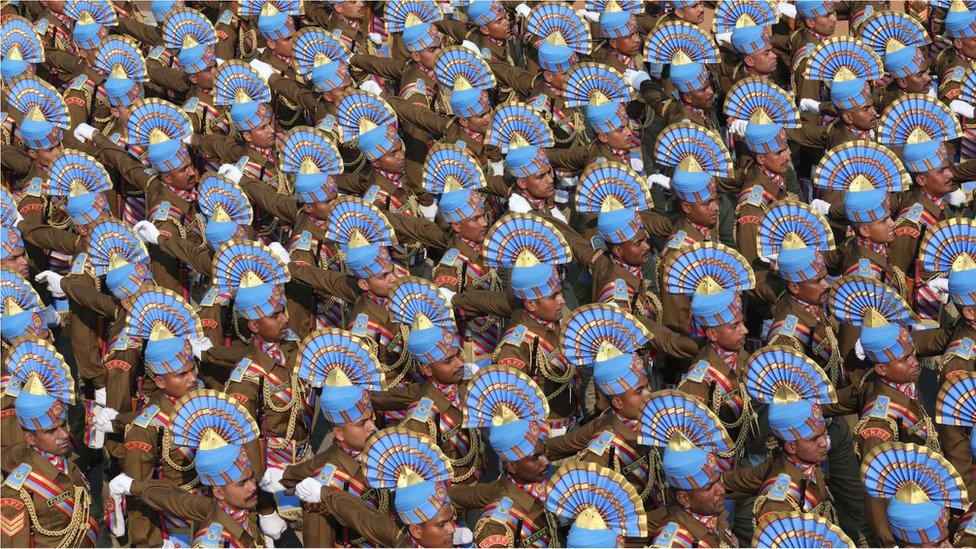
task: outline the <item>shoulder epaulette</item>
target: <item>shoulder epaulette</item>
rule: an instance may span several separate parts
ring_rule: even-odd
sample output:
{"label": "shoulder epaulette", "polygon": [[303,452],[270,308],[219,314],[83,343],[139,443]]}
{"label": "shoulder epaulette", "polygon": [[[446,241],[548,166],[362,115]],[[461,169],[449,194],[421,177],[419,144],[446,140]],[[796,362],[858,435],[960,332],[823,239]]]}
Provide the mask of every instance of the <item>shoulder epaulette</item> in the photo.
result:
{"label": "shoulder epaulette", "polygon": [[681,247],[687,235],[686,231],[679,231],[668,241],[667,246],[669,248],[677,249]]}
{"label": "shoulder epaulette", "polygon": [[155,47],[149,52],[148,57],[153,59],[159,61],[164,51],[164,47],[161,45]]}
{"label": "shoulder epaulette", "polygon": [[46,35],[50,23],[47,18],[42,18],[35,23],[33,27],[34,31],[40,36]]}
{"label": "shoulder epaulette", "polygon": [[962,81],[965,71],[964,67],[960,65],[955,65],[953,69],[947,72],[944,76],[944,82],[953,81]]}
{"label": "shoulder epaulette", "polygon": [[366,313],[359,313],[354,322],[351,332],[355,335],[361,337],[368,337],[368,322],[369,318]]}
{"label": "shoulder epaulette", "polygon": [[230,10],[224,10],[218,19],[217,24],[222,24],[229,25],[233,18],[234,13]]}
{"label": "shoulder epaulette", "polygon": [[495,508],[491,512],[489,516],[490,519],[503,524],[507,524],[512,505],[512,500],[508,497],[502,497],[498,502]]}
{"label": "shoulder epaulette", "polygon": [[782,473],[777,476],[776,481],[770,490],[767,494],[768,498],[775,501],[784,501],[786,497],[788,489],[791,483],[791,478],[787,473]]}
{"label": "shoulder epaulette", "polygon": [[192,113],[196,111],[199,105],[200,101],[198,97],[192,97],[183,104],[182,108],[185,112]]}
{"label": "shoulder epaulette", "polygon": [[921,203],[915,203],[909,208],[903,211],[902,215],[900,216],[899,220],[903,219],[909,221],[913,223],[917,223],[920,221],[922,213],[924,208]]}
{"label": "shoulder epaulette", "polygon": [[611,443],[614,437],[614,433],[608,430],[604,430],[597,436],[592,439],[588,445],[587,450],[593,454],[602,456]]}
{"label": "shoulder epaulette", "polygon": [[224,527],[218,522],[212,522],[207,528],[205,534],[199,539],[198,543],[200,547],[218,547],[221,543]]}
{"label": "shoulder epaulette", "polygon": [[976,514],[967,520],[963,529],[966,533],[972,535],[976,535]]}
{"label": "shoulder epaulette", "polygon": [[528,102],[529,106],[538,111],[548,111],[548,106],[549,98],[544,94],[539,94]]}
{"label": "shoulder epaulette", "polygon": [[22,463],[14,469],[11,472],[4,481],[4,485],[19,491],[22,487],[28,476],[32,470],[32,466],[27,463]]}
{"label": "shoulder epaulette", "polygon": [[754,206],[761,207],[763,204],[764,188],[760,185],[754,185],[747,196],[745,198],[746,203]]}
{"label": "shoulder epaulette", "polygon": [[613,297],[614,301],[620,301],[627,302],[630,300],[630,296],[627,285],[625,280],[621,278],[616,278],[614,281]]}
{"label": "shoulder epaulette", "polygon": [[522,345],[526,332],[526,327],[523,325],[518,325],[505,335],[503,343],[509,344],[517,347]]}
{"label": "shoulder epaulette", "polygon": [[336,124],[336,117],[330,114],[325,116],[316,126],[319,129],[330,132],[334,132]]}
{"label": "shoulder epaulette", "polygon": [[80,74],[72,80],[71,84],[69,85],[69,89],[82,90],[86,83],[87,83],[88,79],[87,75],[84,74]]}
{"label": "shoulder epaulette", "polygon": [[153,421],[160,410],[159,406],[155,405],[148,405],[132,422],[132,424],[138,427],[144,428],[148,428]]}
{"label": "shoulder epaulette", "polygon": [[874,277],[874,271],[872,268],[872,262],[867,258],[861,258],[858,260],[858,264],[857,275],[865,277]]}
{"label": "shoulder epaulette", "polygon": [[371,185],[363,195],[363,199],[367,204],[371,204],[375,199],[381,188],[377,185]]}
{"label": "shoulder epaulette", "polygon": [[312,235],[310,231],[304,230],[299,236],[296,240],[293,246],[293,250],[310,251],[311,249]]}
{"label": "shoulder epaulette", "polygon": [[947,352],[950,356],[957,356],[963,359],[968,360],[972,359],[976,353],[974,353],[974,340],[970,338],[963,338],[950,345]]}
{"label": "shoulder epaulette", "polygon": [[440,261],[440,264],[450,267],[454,266],[458,257],[460,253],[457,248],[451,248],[444,253]]}
{"label": "shoulder epaulette", "polygon": [[883,395],[879,395],[876,399],[869,413],[869,417],[882,418],[888,418],[888,409],[890,401],[890,397]]}
{"label": "shoulder epaulette", "polygon": [[413,419],[422,423],[426,423],[430,419],[434,402],[429,398],[425,397],[420,399],[408,416],[408,419]]}
{"label": "shoulder epaulette", "polygon": [[241,382],[246,375],[254,375],[259,377],[264,374],[263,369],[259,364],[249,358],[244,357],[237,365],[230,375],[229,380],[235,382]]}
{"label": "shoulder epaulette", "polygon": [[79,275],[84,273],[87,265],[88,259],[88,254],[84,252],[80,252],[75,256],[71,266],[70,274],[75,275]]}
{"label": "shoulder epaulette", "polygon": [[786,316],[777,334],[792,337],[796,335],[796,332],[799,321],[797,316],[791,314]]}
{"label": "shoulder epaulette", "polygon": [[41,179],[35,176],[29,183],[26,192],[27,195],[38,197],[42,196],[43,183]]}
{"label": "shoulder epaulette", "polygon": [[330,484],[335,473],[338,468],[333,464],[327,462],[322,468],[316,478],[320,483],[326,486]]}
{"label": "shoulder epaulette", "polygon": [[202,298],[200,302],[201,307],[209,307],[215,304],[218,293],[216,286],[211,286],[206,293]]}
{"label": "shoulder epaulette", "polygon": [[129,337],[123,329],[112,341],[109,350],[112,352],[124,350],[128,348],[130,341]]}
{"label": "shoulder epaulette", "polygon": [[600,235],[593,235],[590,240],[591,249],[596,250],[606,250],[607,248],[606,242],[604,240]]}
{"label": "shoulder epaulette", "polygon": [[160,221],[165,220],[169,217],[170,205],[169,201],[162,201],[159,205],[153,217],[153,221]]}
{"label": "shoulder epaulette", "polygon": [[706,360],[699,360],[689,371],[685,378],[693,382],[702,382],[708,370],[709,364]]}
{"label": "shoulder epaulette", "polygon": [[675,537],[679,529],[679,525],[674,522],[670,522],[665,525],[654,539],[652,545],[656,547],[671,547]]}

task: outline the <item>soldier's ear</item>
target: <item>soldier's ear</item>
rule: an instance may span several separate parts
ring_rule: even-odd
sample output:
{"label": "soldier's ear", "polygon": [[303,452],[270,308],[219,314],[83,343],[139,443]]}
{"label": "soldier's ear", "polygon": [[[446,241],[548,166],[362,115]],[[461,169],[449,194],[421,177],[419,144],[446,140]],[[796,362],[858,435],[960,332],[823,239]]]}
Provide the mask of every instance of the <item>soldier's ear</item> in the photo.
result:
{"label": "soldier's ear", "polygon": [[24,429],[23,434],[23,439],[27,445],[33,447],[36,441],[34,435],[30,432]]}
{"label": "soldier's ear", "polygon": [[215,500],[222,501],[226,498],[226,493],[224,487],[220,486],[212,486],[212,493]]}
{"label": "soldier's ear", "polygon": [[679,506],[684,509],[691,509],[690,498],[688,492],[684,490],[677,490],[675,496],[675,498]]}
{"label": "soldier's ear", "polygon": [[963,317],[972,322],[976,320],[976,306],[968,306],[962,308],[962,313]]}
{"label": "soldier's ear", "polygon": [[339,426],[334,425],[331,427],[331,431],[335,440],[339,442],[345,442],[345,435],[342,430]]}
{"label": "soldier's ear", "polygon": [[164,382],[161,375],[157,375],[153,377],[153,379],[156,387],[161,390],[164,388]]}
{"label": "soldier's ear", "polygon": [[357,286],[363,291],[368,291],[369,289],[369,285],[367,280],[361,279],[357,279]]}
{"label": "soldier's ear", "polygon": [[538,307],[536,301],[532,299],[523,300],[523,308],[528,312],[533,313],[537,311]]}
{"label": "soldier's ear", "polygon": [[875,365],[874,363],[874,370],[876,374],[882,377],[885,377],[887,368],[885,364],[880,364],[876,363]]}
{"label": "soldier's ear", "polygon": [[841,113],[841,118],[846,124],[850,125],[853,123],[851,115],[849,110],[846,110]]}
{"label": "soldier's ear", "polygon": [[413,525],[408,525],[408,532],[414,539],[419,541],[421,537],[422,533],[422,525],[411,524]]}
{"label": "soldier's ear", "polygon": [[432,376],[432,366],[428,364],[420,364],[419,366],[422,375],[427,378],[431,378]]}

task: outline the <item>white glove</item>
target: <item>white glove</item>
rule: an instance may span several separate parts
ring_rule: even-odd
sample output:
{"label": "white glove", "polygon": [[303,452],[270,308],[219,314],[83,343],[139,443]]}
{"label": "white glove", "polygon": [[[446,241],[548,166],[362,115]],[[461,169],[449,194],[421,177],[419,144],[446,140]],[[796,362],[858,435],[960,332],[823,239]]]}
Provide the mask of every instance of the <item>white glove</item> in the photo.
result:
{"label": "white glove", "polygon": [[976,113],[976,107],[966,102],[959,100],[952,100],[949,105],[952,112],[966,118],[973,118]]}
{"label": "white glove", "polygon": [[639,92],[643,82],[650,80],[650,76],[647,72],[640,70],[635,70],[627,69],[624,76],[629,82],[633,88]]}
{"label": "white glove", "polygon": [[496,176],[502,176],[504,173],[504,166],[503,161],[497,161],[490,164],[492,170],[492,174]]}
{"label": "white glove", "polygon": [[167,538],[168,539],[163,539],[162,542],[161,546],[163,549],[176,548],[179,546],[174,542]]}
{"label": "white glove", "polygon": [[454,7],[452,3],[449,2],[439,3],[442,14],[446,15],[450,15],[454,13]]}
{"label": "white glove", "polygon": [[759,255],[758,259],[764,263],[769,264],[776,260],[778,258],[778,254],[777,253],[773,253],[768,256],[765,256]]}
{"label": "white glove", "polygon": [[591,11],[580,9],[576,13],[581,17],[591,22],[599,22],[600,16],[600,12]]}
{"label": "white glove", "polygon": [[20,222],[24,219],[20,212],[18,210],[14,210],[14,219],[13,226],[16,227],[18,226]]}
{"label": "white glove", "polygon": [[215,57],[215,62],[218,67],[223,64],[225,60],[221,58],[217,57]]}
{"label": "white glove", "polygon": [[109,484],[110,493],[114,495],[131,495],[131,486],[134,479],[126,474],[122,473],[112,479]]}
{"label": "white glove", "polygon": [[454,533],[453,542],[454,546],[469,546],[473,541],[473,535],[472,531],[468,528],[464,527],[457,527]]}
{"label": "white glove", "polygon": [[283,476],[284,469],[268,468],[265,472],[258,485],[265,491],[271,493],[284,492],[285,488],[280,481]]}
{"label": "white glove", "polygon": [[268,515],[259,515],[259,522],[261,531],[268,536],[275,540],[278,540],[287,528],[287,524],[276,511]]}
{"label": "white glove", "polygon": [[632,169],[639,173],[643,173],[644,167],[643,160],[638,156],[630,158],[629,163]]}
{"label": "white glove", "polygon": [[112,422],[119,414],[119,412],[111,408],[101,407],[96,411],[92,420],[94,428],[98,431],[105,433],[114,433]]}
{"label": "white glove", "polygon": [[218,174],[235,183],[239,183],[243,175],[242,171],[236,164],[222,164],[218,170]]}
{"label": "white glove", "polygon": [[480,370],[480,366],[476,363],[473,362],[463,363],[463,379],[468,380],[472,378]]}
{"label": "white glove", "polygon": [[254,59],[249,64],[259,75],[263,80],[268,81],[271,75],[275,73],[274,68],[270,64]]}
{"label": "white glove", "polygon": [[958,207],[964,204],[967,200],[967,195],[965,191],[960,188],[945,195],[946,200],[950,205],[954,207]]}
{"label": "white glove", "polygon": [[136,223],[133,228],[138,236],[144,241],[153,244],[158,244],[158,239],[160,235],[160,231],[150,221],[144,220]]}
{"label": "white glove", "polygon": [[106,406],[107,396],[107,390],[108,389],[104,388],[94,390],[94,399],[96,403],[102,406]]}
{"label": "white glove", "polygon": [[481,52],[477,45],[471,41],[467,40],[464,40],[461,45],[465,48],[481,56]]}
{"label": "white glove", "polygon": [[725,32],[721,33],[716,33],[715,38],[716,42],[720,44],[731,44],[731,40],[732,32]]}
{"label": "white glove", "polygon": [[830,203],[820,199],[814,199],[810,202],[810,206],[816,211],[822,215],[827,216],[831,207]]}
{"label": "white glove", "polygon": [[859,360],[864,360],[866,355],[863,347],[860,338],[858,338],[855,344],[854,350],[856,355]]}
{"label": "white glove", "polygon": [[291,261],[290,255],[280,243],[276,242],[271,242],[268,246],[270,250],[284,265],[288,265]]}
{"label": "white glove", "polygon": [[741,137],[745,134],[747,127],[749,123],[748,120],[736,119],[729,123],[728,130],[728,134],[735,135]]}
{"label": "white glove", "polygon": [[66,296],[61,286],[61,281],[64,277],[48,269],[37,274],[34,278],[35,281],[45,284],[49,292],[56,298],[61,298]]}
{"label": "white glove", "polygon": [[777,3],[777,13],[788,18],[792,19],[796,19],[797,12],[796,7],[791,3],[783,2]]}
{"label": "white glove", "polygon": [[199,360],[202,360],[202,354],[213,347],[211,340],[207,336],[189,339],[193,356]]}
{"label": "white glove", "polygon": [[383,90],[380,86],[375,80],[371,79],[366,79],[358,86],[360,90],[377,95],[381,95]]}
{"label": "white glove", "polygon": [[92,139],[97,130],[92,126],[86,123],[81,123],[73,130],[73,135],[79,142],[86,143]]}
{"label": "white glove", "polygon": [[302,501],[308,503],[320,503],[321,501],[322,484],[315,478],[309,478],[305,479],[297,484],[295,488],[295,495]]}
{"label": "white glove", "polygon": [[669,177],[665,175],[661,174],[653,174],[647,177],[647,183],[650,187],[652,185],[657,185],[665,189],[671,189],[671,181]]}
{"label": "white glove", "polygon": [[820,105],[818,101],[812,99],[806,98],[801,98],[799,105],[800,112],[818,115],[820,114]]}
{"label": "white glove", "polygon": [[185,145],[189,146],[192,145],[192,141],[194,137],[195,134],[192,133],[185,136],[181,139],[181,142]]}
{"label": "white glove", "polygon": [[456,294],[456,292],[443,287],[438,288],[440,294],[445,300],[451,306],[453,298]]}
{"label": "white glove", "polygon": [[949,283],[948,278],[944,277],[935,277],[927,282],[926,285],[933,290],[937,292],[943,293],[948,292],[949,288]]}
{"label": "white glove", "polygon": [[528,18],[531,11],[531,9],[528,5],[524,3],[520,3],[515,7],[515,11],[517,15],[523,18]]}
{"label": "white glove", "polygon": [[434,221],[436,215],[438,211],[438,206],[436,201],[429,206],[418,205],[419,210],[423,217],[429,221]]}
{"label": "white glove", "polygon": [[369,33],[368,34],[368,38],[375,44],[379,45],[383,43],[383,39],[381,35],[377,33],[373,32]]}

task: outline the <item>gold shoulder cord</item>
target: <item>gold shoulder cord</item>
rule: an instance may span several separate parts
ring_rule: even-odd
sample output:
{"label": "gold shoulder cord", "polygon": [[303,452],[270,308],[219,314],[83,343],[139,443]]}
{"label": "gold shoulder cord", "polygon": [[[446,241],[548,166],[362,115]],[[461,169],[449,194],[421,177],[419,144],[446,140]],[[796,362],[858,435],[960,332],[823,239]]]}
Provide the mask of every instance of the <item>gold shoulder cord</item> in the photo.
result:
{"label": "gold shoulder cord", "polygon": [[164,463],[176,471],[183,473],[190,471],[194,468],[195,458],[190,460],[188,465],[180,465],[175,462],[170,455],[170,452],[174,449],[172,433],[167,429],[160,427],[161,435],[161,456]]}
{"label": "gold shoulder cord", "polygon": [[[479,429],[468,429],[470,446],[469,450],[465,456],[455,459],[449,458],[452,465],[452,470],[457,471],[461,468],[472,465],[466,473],[462,475],[458,474],[452,475],[451,479],[452,483],[459,483],[465,481],[474,474],[476,467],[472,464],[474,460],[482,454],[482,446]],[[434,442],[439,442],[437,435],[437,427],[433,417],[428,417],[426,422],[427,426],[428,434]]]}
{"label": "gold shoulder cord", "polygon": [[68,526],[60,530],[50,530],[42,527],[37,515],[31,496],[23,487],[19,492],[20,499],[26,506],[30,517],[32,526],[36,531],[45,536],[62,538],[55,547],[59,548],[78,547],[85,538],[88,527],[87,520],[91,503],[91,495],[82,487],[74,486],[74,493],[75,506]]}
{"label": "gold shoulder cord", "polygon": [[822,342],[811,349],[811,356],[819,356],[821,351],[828,346],[831,354],[826,366],[826,370],[830,380],[834,387],[838,387],[841,380],[841,369],[843,362],[843,358],[839,350],[839,344],[835,335],[829,326],[824,326],[825,337]]}
{"label": "gold shoulder cord", "polygon": [[296,373],[292,373],[289,380],[292,390],[292,397],[288,404],[282,406],[278,406],[273,403],[273,395],[269,384],[265,381],[261,383],[264,405],[273,411],[279,413],[289,412],[289,416],[286,431],[284,438],[288,440],[292,439],[296,425],[298,416],[305,404],[306,391],[303,385],[299,380]]}

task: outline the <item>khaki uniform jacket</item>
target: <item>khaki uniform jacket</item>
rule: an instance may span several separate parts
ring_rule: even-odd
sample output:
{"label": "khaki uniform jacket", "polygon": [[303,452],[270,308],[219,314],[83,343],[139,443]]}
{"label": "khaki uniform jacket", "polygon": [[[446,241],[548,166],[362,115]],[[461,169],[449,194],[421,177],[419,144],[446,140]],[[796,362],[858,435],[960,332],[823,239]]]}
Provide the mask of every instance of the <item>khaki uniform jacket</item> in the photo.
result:
{"label": "khaki uniform jacket", "polygon": [[522,490],[511,481],[506,473],[491,484],[496,495],[493,501],[485,506],[483,515],[474,528],[474,544],[479,547],[548,547],[558,543],[556,517],[546,510],[544,503]]}
{"label": "khaki uniform jacket", "polygon": [[719,516],[716,528],[708,531],[703,524],[679,506],[673,504],[661,522],[661,526],[653,533],[651,546],[656,547],[737,547],[740,543],[729,528],[727,513],[724,509]]}

